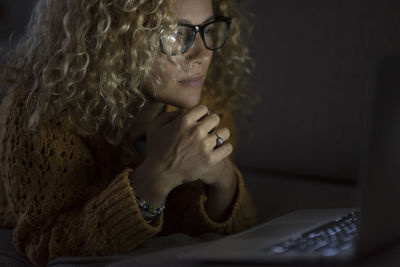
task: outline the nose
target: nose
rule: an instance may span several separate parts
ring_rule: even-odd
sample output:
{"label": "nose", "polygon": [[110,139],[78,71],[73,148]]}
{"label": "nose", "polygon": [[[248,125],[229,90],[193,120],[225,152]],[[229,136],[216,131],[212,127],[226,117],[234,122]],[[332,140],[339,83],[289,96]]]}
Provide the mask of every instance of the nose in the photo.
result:
{"label": "nose", "polygon": [[203,63],[210,59],[211,55],[212,55],[212,51],[208,50],[205,46],[200,33],[197,33],[194,41],[193,42],[192,47],[185,54],[188,60],[192,63],[202,64]]}

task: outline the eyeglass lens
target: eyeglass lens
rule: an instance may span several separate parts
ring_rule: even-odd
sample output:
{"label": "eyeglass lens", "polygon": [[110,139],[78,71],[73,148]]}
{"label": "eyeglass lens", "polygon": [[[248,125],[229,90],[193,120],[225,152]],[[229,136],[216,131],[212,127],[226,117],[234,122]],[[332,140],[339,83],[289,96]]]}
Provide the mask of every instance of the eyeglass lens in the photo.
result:
{"label": "eyeglass lens", "polygon": [[207,25],[204,30],[204,39],[206,47],[213,50],[219,48],[223,45],[226,40],[227,35],[228,27],[227,23],[223,21],[217,21],[217,22]]}
{"label": "eyeglass lens", "polygon": [[[194,40],[195,31],[191,27],[179,25],[171,31],[167,31],[163,32],[161,38],[163,49],[167,54],[174,55],[184,53],[189,49],[192,44]],[[209,24],[203,29],[204,31],[202,38],[207,49],[214,50],[219,48],[223,46],[227,38],[228,32],[228,24],[224,21],[216,21],[216,22]]]}

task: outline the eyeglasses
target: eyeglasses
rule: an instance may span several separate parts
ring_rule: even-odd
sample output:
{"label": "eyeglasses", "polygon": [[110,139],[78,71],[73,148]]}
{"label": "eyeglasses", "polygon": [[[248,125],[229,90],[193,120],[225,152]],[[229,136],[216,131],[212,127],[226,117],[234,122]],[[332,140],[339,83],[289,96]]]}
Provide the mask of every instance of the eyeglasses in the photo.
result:
{"label": "eyeglasses", "polygon": [[190,49],[194,42],[197,33],[199,32],[206,48],[210,50],[216,50],[222,47],[225,43],[228,37],[230,24],[232,19],[228,17],[220,16],[216,16],[210,21],[200,25],[193,25],[181,23],[174,27],[170,30],[166,29],[161,29],[160,42],[161,51],[164,53],[172,56],[186,53]]}

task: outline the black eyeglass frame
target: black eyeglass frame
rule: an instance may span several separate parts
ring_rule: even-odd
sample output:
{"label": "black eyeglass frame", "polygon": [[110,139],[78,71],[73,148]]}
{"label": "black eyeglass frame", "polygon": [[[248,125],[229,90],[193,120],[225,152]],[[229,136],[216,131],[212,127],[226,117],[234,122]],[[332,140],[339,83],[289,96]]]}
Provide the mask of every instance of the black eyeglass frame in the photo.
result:
{"label": "black eyeglass frame", "polygon": [[[186,46],[182,49],[180,53],[183,54],[187,52],[192,46],[196,37],[197,33],[200,33],[203,43],[208,50],[214,51],[221,48],[223,46],[224,46],[228,38],[229,34],[230,26],[232,19],[231,17],[220,16],[216,16],[209,21],[203,24],[198,25],[194,25],[183,23],[178,23],[178,26],[181,26],[188,27],[192,29],[192,35],[190,40]],[[225,39],[223,43],[219,46],[215,48],[211,48],[207,46],[204,35],[204,31],[207,26],[216,22],[220,22],[221,21],[226,22],[227,26],[225,33]],[[162,33],[160,36],[160,43],[161,51],[165,54],[167,54],[164,49],[163,43],[162,40]],[[172,56],[176,55],[177,54],[172,54]]]}

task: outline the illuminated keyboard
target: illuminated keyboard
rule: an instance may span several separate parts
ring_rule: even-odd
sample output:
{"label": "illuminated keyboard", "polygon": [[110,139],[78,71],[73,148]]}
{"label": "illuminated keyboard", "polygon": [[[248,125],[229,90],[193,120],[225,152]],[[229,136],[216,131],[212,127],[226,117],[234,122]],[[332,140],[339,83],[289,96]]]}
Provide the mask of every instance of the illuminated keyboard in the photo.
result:
{"label": "illuminated keyboard", "polygon": [[359,211],[353,211],[348,214],[328,223],[318,227],[312,230],[299,235],[297,235],[283,242],[281,242],[265,249],[266,252],[276,254],[280,254],[292,252],[307,253],[313,253],[318,252],[325,256],[333,256],[343,251],[352,248],[354,240],[358,234]]}

